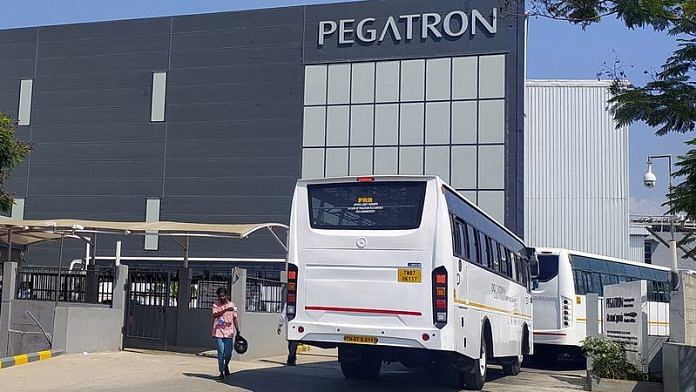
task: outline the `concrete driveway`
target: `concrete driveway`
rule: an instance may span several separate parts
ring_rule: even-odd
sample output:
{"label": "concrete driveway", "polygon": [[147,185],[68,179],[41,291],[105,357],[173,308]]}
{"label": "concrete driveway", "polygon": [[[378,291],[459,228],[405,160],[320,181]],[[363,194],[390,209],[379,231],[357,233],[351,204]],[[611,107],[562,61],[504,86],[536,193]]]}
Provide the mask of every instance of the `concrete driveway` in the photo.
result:
{"label": "concrete driveway", "polygon": [[[46,361],[0,370],[0,390],[4,392],[15,391],[135,391],[141,392],[190,391],[354,391],[453,391],[445,388],[434,387],[424,371],[411,371],[397,365],[384,366],[379,380],[374,382],[347,380],[342,377],[335,356],[335,351],[313,350],[299,356],[299,366],[292,368],[283,366],[283,357],[247,362],[233,362],[231,375],[225,384],[213,380],[216,370],[216,359],[190,355],[148,351],[136,352],[132,351],[83,355],[67,355]],[[582,390],[581,371],[565,371],[553,372],[525,369],[518,377],[505,377],[500,370],[490,369],[485,391],[545,392]]]}

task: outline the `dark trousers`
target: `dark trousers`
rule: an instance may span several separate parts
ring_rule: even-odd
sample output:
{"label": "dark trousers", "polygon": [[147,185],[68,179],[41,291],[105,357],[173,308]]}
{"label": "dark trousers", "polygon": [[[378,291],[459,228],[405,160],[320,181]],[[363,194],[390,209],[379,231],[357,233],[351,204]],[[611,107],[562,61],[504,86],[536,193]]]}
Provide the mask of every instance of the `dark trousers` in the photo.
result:
{"label": "dark trousers", "polygon": [[289,341],[288,344],[288,356],[287,361],[290,362],[295,362],[297,357],[297,354],[298,342],[294,341]]}

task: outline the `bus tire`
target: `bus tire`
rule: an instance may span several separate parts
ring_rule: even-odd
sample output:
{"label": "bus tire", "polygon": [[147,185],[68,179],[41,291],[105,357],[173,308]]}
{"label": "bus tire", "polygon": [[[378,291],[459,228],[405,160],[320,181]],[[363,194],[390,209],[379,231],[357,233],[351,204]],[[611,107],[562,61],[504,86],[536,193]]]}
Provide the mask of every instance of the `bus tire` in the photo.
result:
{"label": "bus tire", "polygon": [[462,372],[455,360],[444,359],[435,362],[436,371],[438,382],[443,386],[453,388],[458,388],[462,387],[463,381]]}
{"label": "bus tire", "polygon": [[364,349],[350,350],[347,354],[349,355],[342,355],[344,350],[339,350],[339,360],[344,377],[348,379],[377,379],[381,370],[381,358],[374,353]]}
{"label": "bus tire", "polygon": [[515,356],[507,360],[503,363],[503,368],[504,374],[512,376],[515,376],[519,374],[521,370],[521,362],[519,358],[520,357]]}
{"label": "bus tire", "polygon": [[485,327],[482,332],[481,341],[480,358],[472,361],[470,370],[464,375],[465,389],[470,390],[482,390],[486,381],[488,349],[485,333]]}

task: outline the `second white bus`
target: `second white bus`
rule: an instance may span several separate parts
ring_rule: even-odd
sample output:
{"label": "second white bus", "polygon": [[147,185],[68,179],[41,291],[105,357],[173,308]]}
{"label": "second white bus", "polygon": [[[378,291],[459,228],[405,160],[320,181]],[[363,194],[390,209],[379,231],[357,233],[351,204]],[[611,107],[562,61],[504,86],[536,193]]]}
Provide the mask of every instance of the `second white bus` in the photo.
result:
{"label": "second white bus", "polygon": [[377,378],[383,362],[399,362],[408,367],[432,367],[437,370],[439,380],[445,385],[479,389],[484,386],[488,362],[500,362],[508,374],[518,374],[522,356],[533,351],[530,260],[533,256],[520,239],[435,176],[380,176],[309,180],[300,180],[296,186],[290,221],[288,263],[288,340],[326,348],[337,347],[342,371],[346,378]]}
{"label": "second white bus", "polygon": [[[582,358],[581,345],[586,336],[586,293],[597,293],[600,298],[600,315],[602,306],[603,286],[635,280],[647,280],[648,299],[649,335],[669,336],[670,269],[663,267],[564,249],[537,248],[537,256],[540,270],[533,289],[535,327],[534,338],[536,358],[545,361],[554,361],[561,355],[573,358]],[[599,328],[601,333],[601,319]]]}

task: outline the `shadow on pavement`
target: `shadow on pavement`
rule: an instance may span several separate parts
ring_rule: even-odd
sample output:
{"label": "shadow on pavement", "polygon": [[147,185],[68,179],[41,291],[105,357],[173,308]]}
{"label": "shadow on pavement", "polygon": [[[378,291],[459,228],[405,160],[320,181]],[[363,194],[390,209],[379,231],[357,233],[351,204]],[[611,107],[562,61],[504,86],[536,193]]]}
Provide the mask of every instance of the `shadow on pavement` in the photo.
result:
{"label": "shadow on pavement", "polygon": [[[424,391],[455,391],[459,390],[438,386],[427,370],[411,370],[398,365],[384,365],[378,380],[349,380],[344,378],[337,363],[333,361],[327,361],[300,365],[293,367],[278,367],[242,370],[233,373],[224,383],[230,386],[257,392],[277,391],[296,392],[312,390],[323,391],[359,391],[401,392],[405,390]],[[489,369],[487,383],[505,377],[501,370]],[[189,373],[182,373],[186,376],[207,379],[215,383],[215,376],[209,374]]]}
{"label": "shadow on pavement", "polygon": [[186,372],[181,374],[185,375],[183,376],[196,378],[207,379],[212,381],[216,381],[217,376],[209,374],[197,373],[188,373]]}

